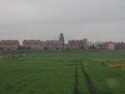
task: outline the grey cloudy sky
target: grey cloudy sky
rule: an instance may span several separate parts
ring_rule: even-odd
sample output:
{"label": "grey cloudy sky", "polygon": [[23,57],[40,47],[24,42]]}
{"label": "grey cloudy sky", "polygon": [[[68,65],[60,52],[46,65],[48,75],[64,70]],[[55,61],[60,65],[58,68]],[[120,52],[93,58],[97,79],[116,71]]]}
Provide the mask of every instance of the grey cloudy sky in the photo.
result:
{"label": "grey cloudy sky", "polygon": [[3,39],[17,39],[22,41],[24,39],[42,39],[40,40],[58,39],[59,34],[60,32],[64,33],[65,38],[66,40],[73,39],[79,39],[88,38],[89,40],[96,41],[98,40],[103,41],[110,41],[108,40],[115,41],[124,41],[125,43],[125,0],[0,0],[0,40]]}

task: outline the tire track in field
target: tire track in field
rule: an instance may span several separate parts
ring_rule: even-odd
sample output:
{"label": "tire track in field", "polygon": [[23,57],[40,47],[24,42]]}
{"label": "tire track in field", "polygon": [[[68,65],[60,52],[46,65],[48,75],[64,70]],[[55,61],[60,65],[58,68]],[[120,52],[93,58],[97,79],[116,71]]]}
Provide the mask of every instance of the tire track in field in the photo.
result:
{"label": "tire track in field", "polygon": [[79,90],[78,89],[78,74],[77,70],[78,72],[77,68],[77,64],[76,63],[75,73],[75,77],[74,75],[75,81],[73,90],[73,94],[80,94]]}
{"label": "tire track in field", "polygon": [[[83,74],[83,76],[84,76],[87,83],[87,87],[88,87],[89,94],[96,94],[96,90],[92,82],[90,77],[89,76],[89,75],[85,69],[86,65],[85,67],[85,63],[84,66],[82,62],[81,61],[81,66]],[[87,51],[84,51],[84,55],[86,58],[87,59],[92,62],[93,62],[93,61],[86,52]]]}
{"label": "tire track in field", "polygon": [[81,64],[83,75],[84,76],[87,83],[87,87],[88,87],[89,94],[96,94],[96,89],[95,89],[91,80],[87,72],[86,72],[84,67],[82,63]]}

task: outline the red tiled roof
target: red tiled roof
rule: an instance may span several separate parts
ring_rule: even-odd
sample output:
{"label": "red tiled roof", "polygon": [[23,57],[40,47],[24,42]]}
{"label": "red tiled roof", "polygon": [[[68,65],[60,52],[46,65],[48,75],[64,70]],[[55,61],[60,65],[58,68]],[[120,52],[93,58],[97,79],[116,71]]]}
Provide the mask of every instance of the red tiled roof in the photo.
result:
{"label": "red tiled roof", "polygon": [[19,44],[19,41],[17,40],[2,40],[1,39],[0,44]]}

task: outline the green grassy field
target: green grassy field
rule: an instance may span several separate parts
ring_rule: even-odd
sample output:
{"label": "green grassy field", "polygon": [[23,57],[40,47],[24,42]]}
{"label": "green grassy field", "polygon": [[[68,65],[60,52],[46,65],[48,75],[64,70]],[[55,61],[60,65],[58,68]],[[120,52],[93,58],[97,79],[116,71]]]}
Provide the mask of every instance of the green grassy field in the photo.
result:
{"label": "green grassy field", "polygon": [[[14,51],[9,51],[7,52],[3,51],[2,54],[12,54],[16,57],[12,59],[0,59],[0,94],[124,94],[125,90],[125,71],[120,69],[121,68],[107,66],[105,63],[106,61],[106,64],[120,64],[120,63],[124,64],[125,62],[125,51],[105,51],[107,52],[101,51],[84,51],[54,52],[36,52]],[[25,54],[25,56],[18,57],[22,54]]]}

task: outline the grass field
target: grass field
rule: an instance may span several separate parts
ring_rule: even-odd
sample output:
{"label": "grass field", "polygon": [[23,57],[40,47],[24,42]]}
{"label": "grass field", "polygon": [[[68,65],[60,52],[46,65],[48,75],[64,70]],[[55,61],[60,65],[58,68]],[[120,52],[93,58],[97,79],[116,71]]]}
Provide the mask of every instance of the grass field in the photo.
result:
{"label": "grass field", "polygon": [[[14,51],[2,51],[4,52],[0,52],[5,55],[8,54],[12,54],[16,57],[15,58],[9,59],[0,59],[0,94],[124,94],[125,92],[125,70],[124,72],[125,66],[125,51],[79,51],[57,52],[36,52]],[[25,55],[20,57],[21,54],[25,54]]]}

